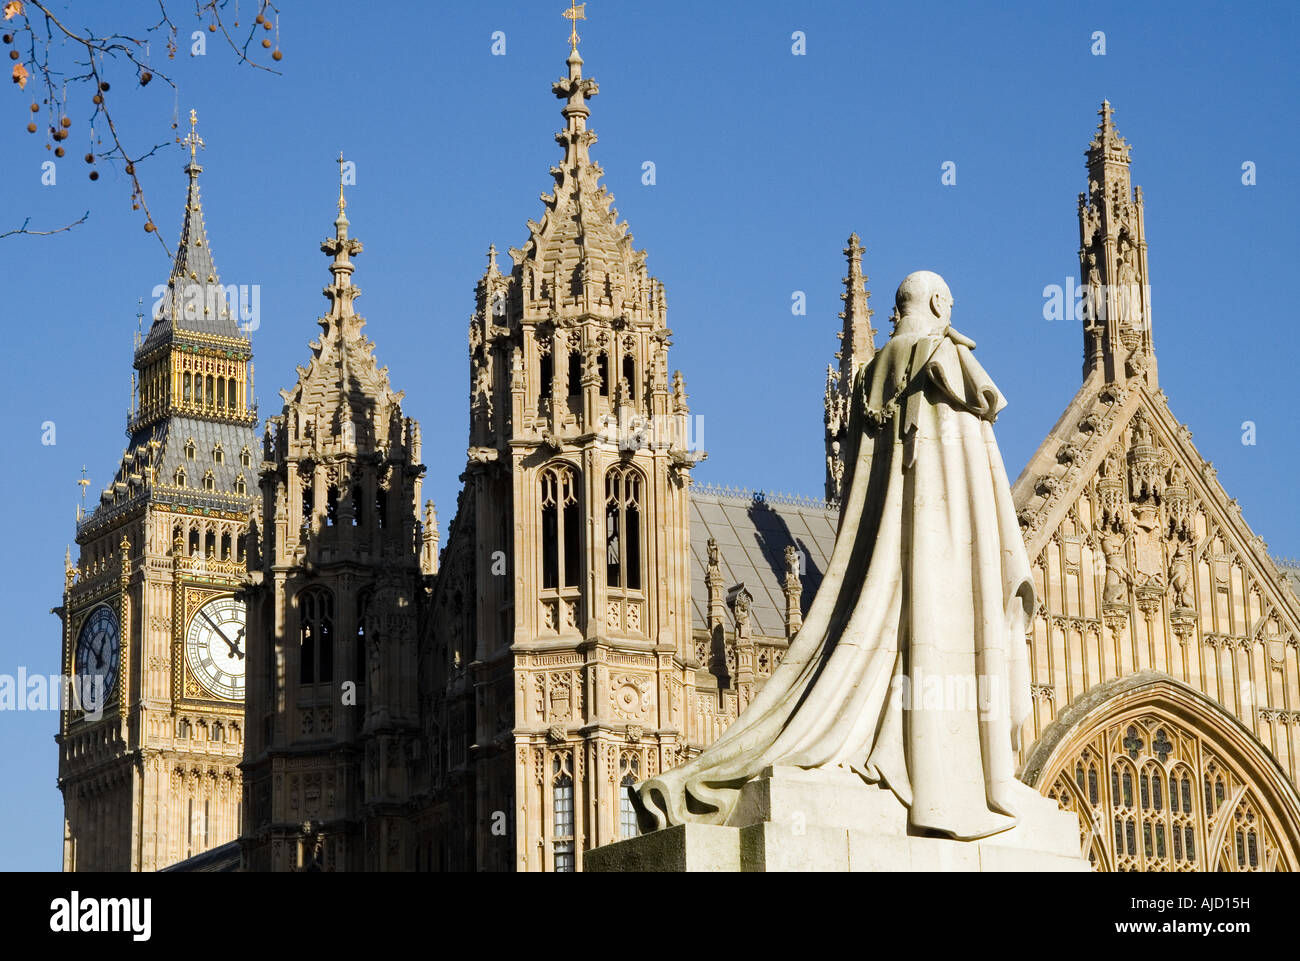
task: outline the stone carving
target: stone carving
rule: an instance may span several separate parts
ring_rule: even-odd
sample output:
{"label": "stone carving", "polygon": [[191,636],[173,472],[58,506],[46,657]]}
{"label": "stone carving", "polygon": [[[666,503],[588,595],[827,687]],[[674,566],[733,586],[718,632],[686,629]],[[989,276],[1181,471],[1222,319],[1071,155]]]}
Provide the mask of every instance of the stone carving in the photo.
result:
{"label": "stone carving", "polygon": [[1103,602],[1108,605],[1121,605],[1127,602],[1127,592],[1130,581],[1125,554],[1126,540],[1122,534],[1111,531],[1103,534],[1101,541],[1106,567],[1103,591]]}
{"label": "stone carving", "polygon": [[1169,566],[1169,586],[1174,596],[1174,606],[1178,608],[1192,608],[1192,545],[1190,541],[1180,539],[1177,543]]}
{"label": "stone carving", "polygon": [[1134,526],[1133,540],[1135,551],[1135,565],[1141,586],[1162,586],[1165,574],[1164,544],[1157,509],[1153,504],[1136,505],[1133,510]]}
{"label": "stone carving", "polygon": [[633,675],[611,677],[611,700],[614,711],[620,718],[633,719],[642,717],[648,712],[650,697],[650,682],[645,678]]}
{"label": "stone carving", "polygon": [[[895,333],[858,379],[851,408],[840,535],[816,599],[785,657],[746,712],[706,751],[689,763],[639,784],[635,796],[646,829],[694,821],[727,823],[745,783],[772,766],[841,769],[888,788],[907,809],[908,831],[972,840],[1008,831],[1039,797],[1015,780],[1014,751],[1031,704],[1024,632],[1035,605],[1032,574],[991,425],[1006,401],[971,353],[974,343],[950,327],[951,294],[940,276],[924,270],[908,276],[898,290]],[[906,692],[927,675],[962,681],[975,696],[921,708]],[[984,665],[981,678],[970,673],[972,655]],[[926,610],[925,620],[911,620],[909,610]]]}

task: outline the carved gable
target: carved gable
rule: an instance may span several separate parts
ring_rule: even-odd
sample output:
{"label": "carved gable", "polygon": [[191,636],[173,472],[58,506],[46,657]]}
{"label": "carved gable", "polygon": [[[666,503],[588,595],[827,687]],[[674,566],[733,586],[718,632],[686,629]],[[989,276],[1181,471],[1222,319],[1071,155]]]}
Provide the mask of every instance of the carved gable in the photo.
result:
{"label": "carved gable", "polygon": [[1034,567],[1040,604],[1029,638],[1035,697],[1034,739],[1069,704],[1099,684],[1143,670],[1164,671],[1215,700],[1247,725],[1295,780],[1297,763],[1288,746],[1295,733],[1287,729],[1298,694],[1297,644],[1300,637],[1300,603],[1266,549],[1193,444],[1190,430],[1173,417],[1164,394],[1139,384],[1102,386],[1096,376],[1087,382],[1015,484],[1013,494]]}

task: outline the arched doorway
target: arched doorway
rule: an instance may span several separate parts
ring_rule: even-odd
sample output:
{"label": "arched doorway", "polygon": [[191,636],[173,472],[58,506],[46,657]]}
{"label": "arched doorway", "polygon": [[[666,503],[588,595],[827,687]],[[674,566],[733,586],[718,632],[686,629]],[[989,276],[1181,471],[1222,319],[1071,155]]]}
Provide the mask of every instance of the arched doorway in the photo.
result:
{"label": "arched doorway", "polygon": [[1089,690],[1063,711],[1033,747],[1022,770],[1022,779],[1079,817],[1082,848],[1097,871],[1300,871],[1300,797],[1283,771],[1243,724],[1213,701],[1169,675],[1148,670]]}

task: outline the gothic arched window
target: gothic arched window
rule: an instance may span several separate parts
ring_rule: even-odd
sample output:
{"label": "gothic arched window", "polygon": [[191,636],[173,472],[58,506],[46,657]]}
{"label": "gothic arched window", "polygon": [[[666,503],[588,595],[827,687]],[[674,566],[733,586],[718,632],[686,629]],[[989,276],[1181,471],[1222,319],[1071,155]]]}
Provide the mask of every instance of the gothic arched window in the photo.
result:
{"label": "gothic arched window", "polygon": [[299,663],[299,681],[304,684],[332,682],[334,629],[334,597],[327,589],[316,587],[306,589],[298,595],[300,628]]}
{"label": "gothic arched window", "polygon": [[606,476],[606,550],[607,586],[638,592],[641,588],[642,494],[643,486],[641,474],[632,467],[613,467]]}
{"label": "gothic arched window", "polygon": [[574,782],[569,769],[569,757],[568,752],[554,756],[552,785],[553,795],[553,838],[554,870],[558,873],[570,873],[576,871],[574,833],[575,829],[574,812]]}
{"label": "gothic arched window", "polygon": [[356,626],[354,652],[354,680],[359,701],[364,698],[366,692],[368,647],[367,642],[368,621],[373,593],[373,587],[365,587],[358,593],[356,603]]}
{"label": "gothic arched window", "polygon": [[562,587],[577,587],[581,582],[581,562],[580,515],[578,492],[578,474],[571,466],[562,463],[549,466],[541,474],[542,550],[542,589],[553,590]]}
{"label": "gothic arched window", "polygon": [[623,838],[636,837],[640,833],[636,811],[632,798],[632,790],[640,775],[640,757],[634,752],[624,752],[620,760],[621,774],[619,796],[619,836]]}
{"label": "gothic arched window", "polygon": [[635,359],[632,354],[626,354],[623,358],[623,364],[622,377],[627,383],[632,396],[628,399],[634,400],[636,395],[637,386],[636,367]]}
{"label": "gothic arched window", "polygon": [[574,348],[569,351],[568,360],[568,386],[569,404],[571,412],[580,416],[583,409],[582,395],[583,357],[581,350]]}
{"label": "gothic arched window", "polygon": [[192,376],[190,372],[186,371],[183,375],[182,381],[183,385],[183,401],[187,404],[191,403],[192,399]]}
{"label": "gothic arched window", "polygon": [[314,511],[314,487],[312,475],[308,474],[302,477],[301,498],[300,496],[301,522],[302,526],[306,527],[310,525]]}
{"label": "gothic arched window", "polygon": [[609,362],[608,355],[605,351],[601,351],[597,356],[597,370],[600,378],[599,387],[600,396],[609,396]]}
{"label": "gothic arched window", "polygon": [[[1047,777],[1048,796],[1079,817],[1083,845],[1095,870],[1146,871],[1284,871],[1296,869],[1280,840],[1287,836],[1284,823],[1264,816],[1268,811],[1261,799],[1266,796],[1247,770],[1226,762],[1226,755],[1196,730],[1152,713],[1098,726],[1055,776]],[[1096,775],[1099,766],[1108,772],[1099,785]]]}
{"label": "gothic arched window", "polygon": [[540,370],[538,396],[538,405],[540,410],[550,399],[553,391],[554,363],[552,352],[548,350],[540,356],[539,362]]}

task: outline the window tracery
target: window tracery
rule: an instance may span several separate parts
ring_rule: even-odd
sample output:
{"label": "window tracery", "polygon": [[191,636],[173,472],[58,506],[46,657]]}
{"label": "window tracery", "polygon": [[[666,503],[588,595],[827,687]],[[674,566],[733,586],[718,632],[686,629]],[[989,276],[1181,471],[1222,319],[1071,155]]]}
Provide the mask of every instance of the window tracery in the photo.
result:
{"label": "window tracery", "polygon": [[1146,714],[1099,728],[1074,755],[1065,760],[1046,794],[1080,819],[1081,842],[1095,871],[1289,871],[1272,825],[1268,821],[1258,788],[1224,760],[1218,748],[1195,733],[1155,714]]}
{"label": "window tracery", "polygon": [[581,518],[578,501],[578,474],[569,464],[553,464],[541,473],[542,555],[542,588],[548,590],[579,586],[581,582]]}

